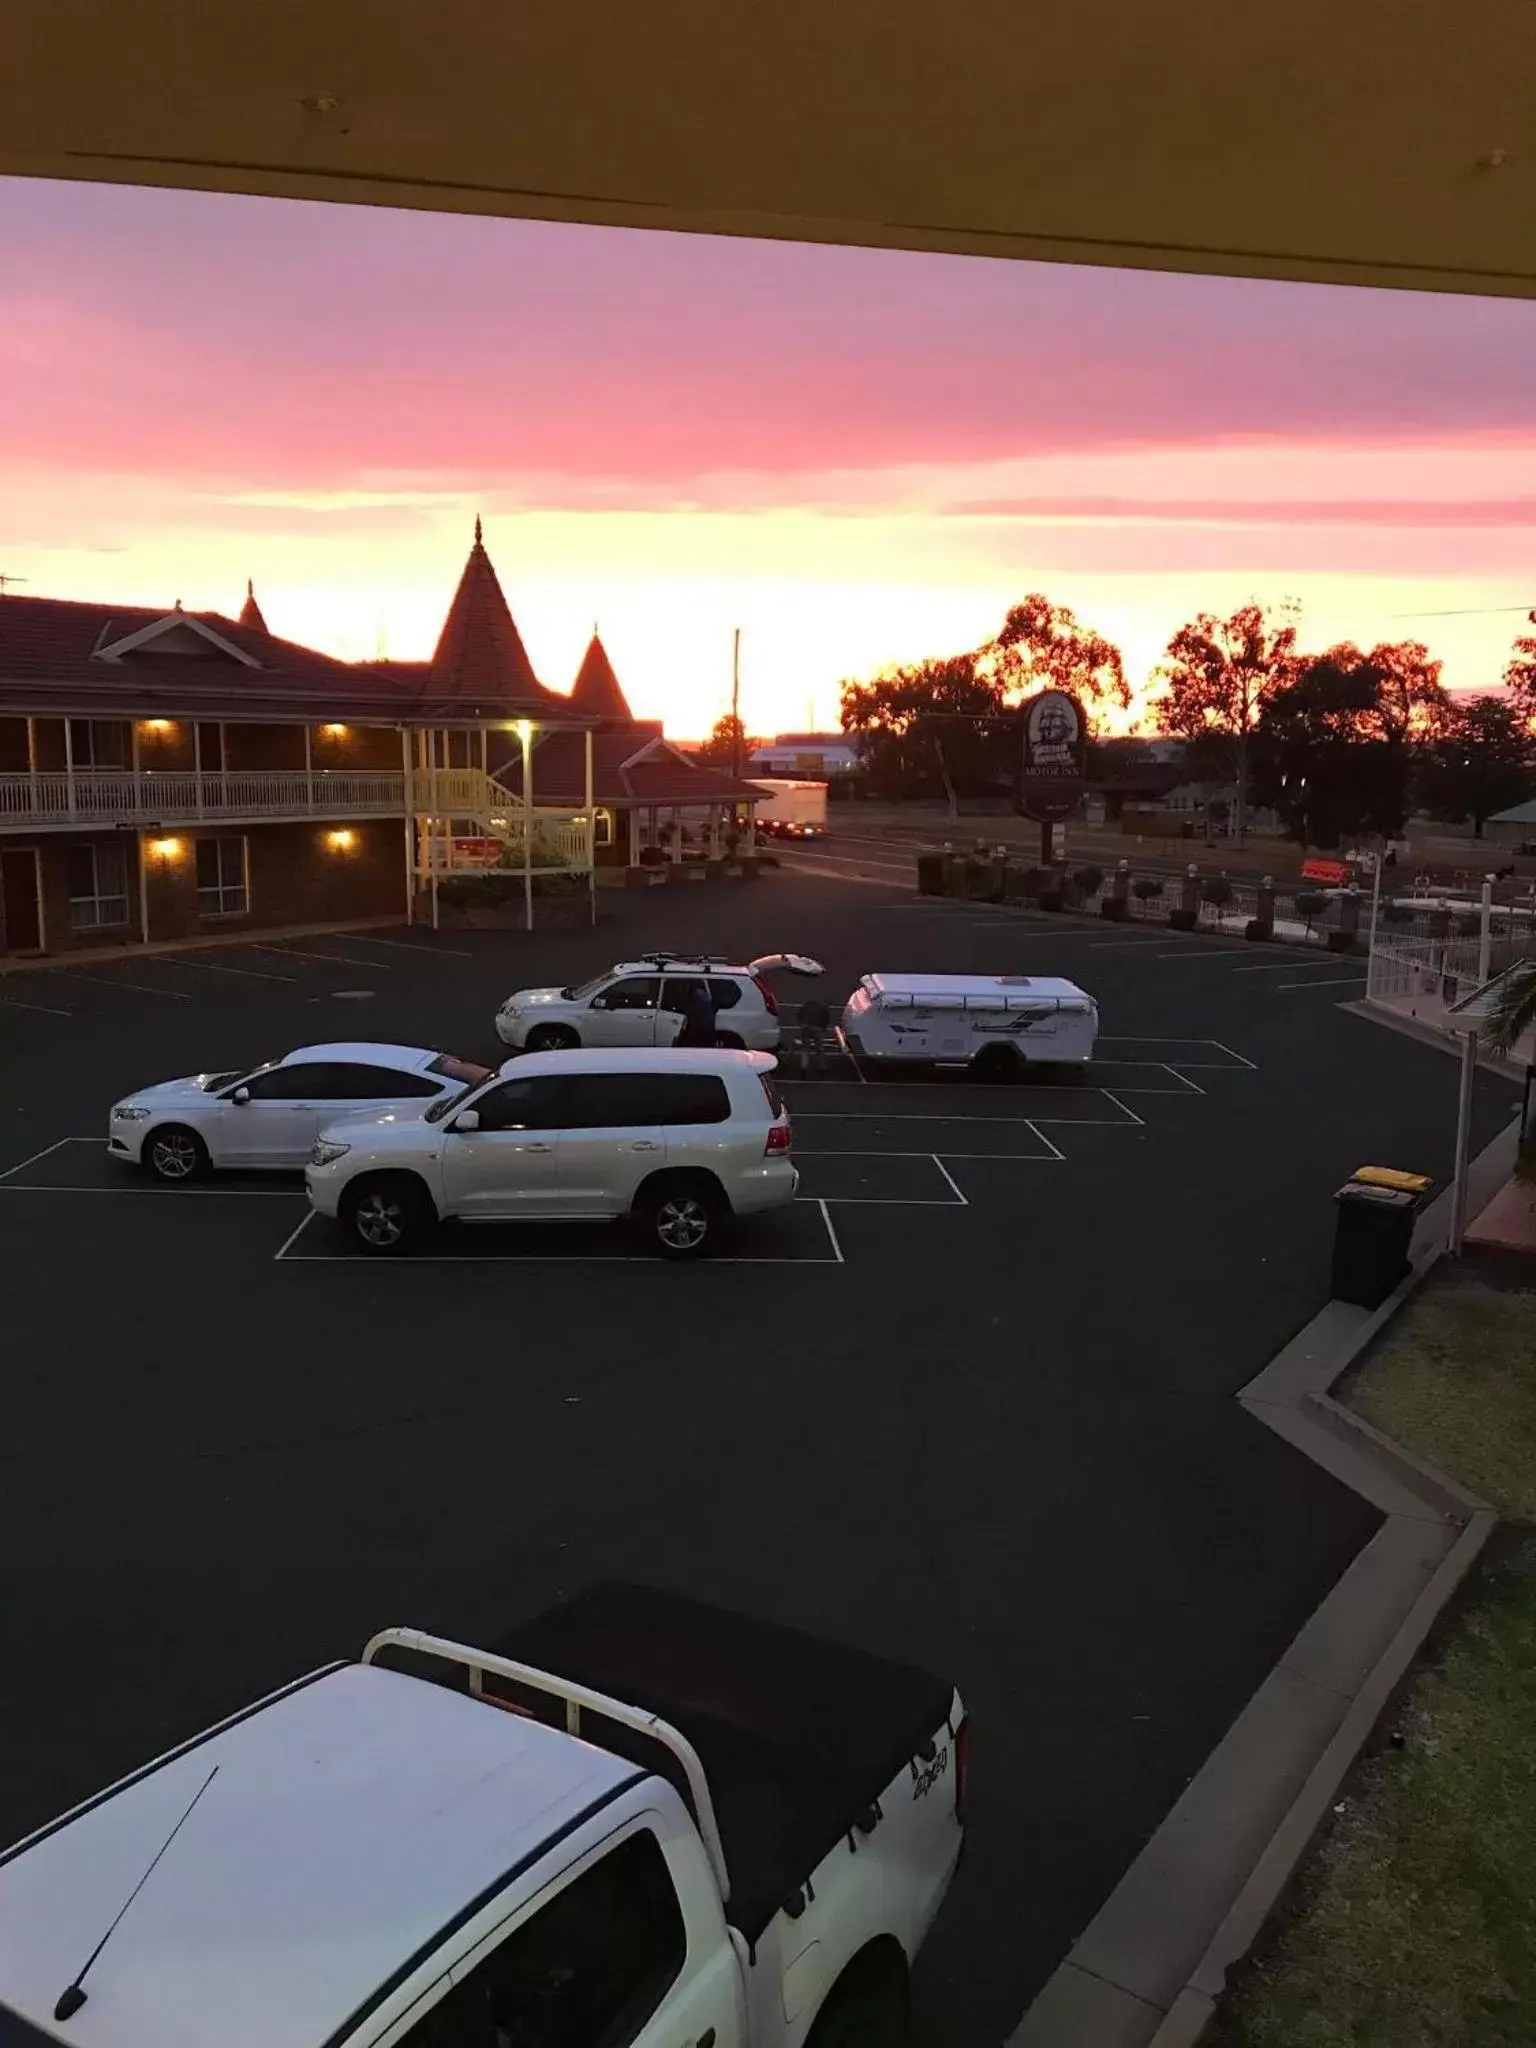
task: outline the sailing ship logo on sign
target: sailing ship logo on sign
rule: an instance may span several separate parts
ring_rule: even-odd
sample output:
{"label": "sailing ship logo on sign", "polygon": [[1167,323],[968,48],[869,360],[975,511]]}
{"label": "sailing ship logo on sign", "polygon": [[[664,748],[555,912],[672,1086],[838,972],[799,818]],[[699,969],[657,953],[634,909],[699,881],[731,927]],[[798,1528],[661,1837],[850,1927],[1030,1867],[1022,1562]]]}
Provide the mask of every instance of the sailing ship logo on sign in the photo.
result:
{"label": "sailing ship logo on sign", "polygon": [[1036,775],[1075,775],[1079,773],[1080,714],[1072,699],[1061,693],[1046,693],[1030,703],[1026,716],[1026,750],[1027,772]]}

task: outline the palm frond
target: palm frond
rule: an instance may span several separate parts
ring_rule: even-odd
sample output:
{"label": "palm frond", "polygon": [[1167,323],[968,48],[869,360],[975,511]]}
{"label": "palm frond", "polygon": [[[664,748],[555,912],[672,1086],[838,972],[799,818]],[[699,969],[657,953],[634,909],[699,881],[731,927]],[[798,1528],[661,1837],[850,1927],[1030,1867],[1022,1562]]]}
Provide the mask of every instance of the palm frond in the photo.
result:
{"label": "palm frond", "polygon": [[1509,1052],[1526,1030],[1536,1023],[1536,956],[1512,966],[1501,979],[1483,1027],[1483,1036],[1492,1049],[1501,1053]]}

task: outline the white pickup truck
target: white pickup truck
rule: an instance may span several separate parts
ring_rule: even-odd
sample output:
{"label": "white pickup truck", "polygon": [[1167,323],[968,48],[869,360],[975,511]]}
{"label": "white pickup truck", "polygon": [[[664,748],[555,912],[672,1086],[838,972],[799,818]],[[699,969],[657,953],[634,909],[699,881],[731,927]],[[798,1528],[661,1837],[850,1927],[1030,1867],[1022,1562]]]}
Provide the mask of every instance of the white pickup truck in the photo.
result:
{"label": "white pickup truck", "polygon": [[307,1676],[135,1773],[0,1857],[0,2044],[7,2048],[695,2048],[897,2048],[908,2041],[907,1969],[945,1894],[960,1851],[968,1728],[954,1688],[905,1666],[651,1590],[605,1582],[527,1624],[491,1652],[401,1628],[376,1635],[360,1658]]}

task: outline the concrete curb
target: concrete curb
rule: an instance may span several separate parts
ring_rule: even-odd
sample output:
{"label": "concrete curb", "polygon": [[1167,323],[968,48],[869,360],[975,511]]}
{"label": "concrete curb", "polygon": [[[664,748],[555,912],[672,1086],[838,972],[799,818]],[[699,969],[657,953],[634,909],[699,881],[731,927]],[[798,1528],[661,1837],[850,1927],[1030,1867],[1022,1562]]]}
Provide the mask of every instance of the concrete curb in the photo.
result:
{"label": "concrete curb", "polygon": [[[1395,1293],[1375,1312],[1331,1301],[1237,1397],[1247,1412],[1378,1507],[1384,1522],[1315,1611],[1036,1999],[1005,2048],[1195,2048],[1215,2012],[1230,1969],[1246,1955],[1324,1821],[1352,1765],[1414,1662],[1436,1618],[1474,1564],[1497,1520],[1489,1506],[1384,1437],[1333,1399],[1332,1390],[1417,1290],[1445,1252],[1450,1192],[1428,1206],[1415,1234],[1413,1269]],[[1509,1173],[1517,1140],[1513,1123],[1472,1163],[1471,1203],[1487,1199]]]}

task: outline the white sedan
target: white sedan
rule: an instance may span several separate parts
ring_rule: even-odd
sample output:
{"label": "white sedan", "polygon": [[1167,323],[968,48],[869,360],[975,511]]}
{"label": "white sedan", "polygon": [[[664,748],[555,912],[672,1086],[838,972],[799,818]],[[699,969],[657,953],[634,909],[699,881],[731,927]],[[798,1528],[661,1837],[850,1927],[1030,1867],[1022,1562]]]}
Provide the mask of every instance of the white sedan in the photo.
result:
{"label": "white sedan", "polygon": [[198,1074],[140,1089],[113,1106],[109,1117],[108,1155],[139,1166],[163,1181],[178,1183],[194,1179],[210,1169],[301,1169],[321,1129],[353,1115],[418,1117],[435,1103],[490,1078],[491,1068],[426,1049],[378,1043],[341,1043],[304,1047],[250,1069]]}

